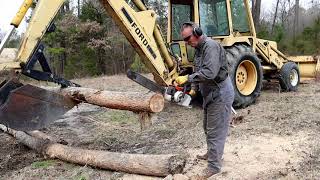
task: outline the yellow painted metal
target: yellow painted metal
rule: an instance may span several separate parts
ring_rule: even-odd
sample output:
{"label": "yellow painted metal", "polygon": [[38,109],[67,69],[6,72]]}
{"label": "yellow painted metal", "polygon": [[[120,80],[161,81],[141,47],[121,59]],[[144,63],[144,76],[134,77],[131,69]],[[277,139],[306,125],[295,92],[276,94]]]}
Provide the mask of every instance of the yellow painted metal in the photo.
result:
{"label": "yellow painted metal", "polygon": [[193,17],[194,17],[193,21],[199,25],[200,25],[199,8],[200,10],[199,5],[199,0],[194,0],[194,5],[193,14],[194,12]]}
{"label": "yellow painted metal", "polygon": [[132,1],[137,7],[140,11],[146,11],[147,9],[147,8],[141,0],[132,0]]}
{"label": "yellow painted metal", "polygon": [[[127,38],[136,50],[152,73],[156,76],[155,79],[159,84],[166,85],[171,85],[174,78],[178,76],[178,73],[173,60],[164,42],[158,26],[156,24],[156,16],[155,12],[151,10],[147,10],[141,0],[133,0],[139,10],[138,12],[131,8],[125,0],[101,0],[101,1],[105,8],[117,23]],[[18,68],[18,63],[27,63],[50,24],[65,0],[51,0],[49,1],[43,0],[38,1],[34,10],[27,30],[23,39],[18,53],[16,62],[9,66],[8,64],[1,63],[2,68],[13,67]],[[128,22],[129,18],[132,22]]]}
{"label": "yellow painted metal", "polygon": [[163,40],[159,30],[155,23],[156,17],[155,13],[151,10],[147,10],[141,1],[137,0],[133,1],[137,6],[140,11],[137,12],[132,8],[123,0],[100,0],[100,1],[110,16],[114,19],[116,23],[140,56],[145,64],[155,77],[154,78],[157,82],[162,85],[171,85],[174,77],[178,76],[177,71],[173,68],[174,64],[168,51]]}
{"label": "yellow painted metal", "polygon": [[226,47],[230,47],[237,43],[248,44],[246,45],[251,46],[251,41],[249,40],[253,38],[250,36],[245,36],[233,37],[231,34],[230,36],[222,37],[213,37],[213,39],[214,39],[221,43],[222,46]]}
{"label": "yellow painted metal", "polygon": [[[180,47],[182,51],[182,55],[183,54],[181,59],[181,63],[180,64],[184,67],[192,67],[193,65],[193,60],[194,60],[193,58],[195,54],[195,49],[194,49],[189,45],[184,44],[186,43],[180,42],[179,43]],[[187,49],[188,51],[188,52],[186,51]],[[186,46],[188,47],[185,47]]]}
{"label": "yellow painted metal", "polygon": [[[172,1],[170,0],[168,0],[168,18],[167,35],[167,43],[172,43],[172,25],[173,27],[172,20]],[[193,4],[192,17],[191,21],[192,21],[199,25],[200,20],[199,15],[199,0],[193,0]],[[182,40],[181,42],[183,42]]]}
{"label": "yellow painted metal", "polygon": [[277,45],[276,44],[272,46],[271,44],[270,48],[274,51],[285,60],[288,60],[286,56],[276,48]]}
{"label": "yellow painted metal", "polygon": [[169,67],[170,71],[172,67],[173,69],[174,63],[170,55],[169,56],[169,52],[164,42],[163,37],[160,32],[160,30],[158,26],[155,27],[154,36],[156,41],[159,46],[160,50],[160,52],[162,55],[162,57],[166,63],[166,65]]}
{"label": "yellow painted metal", "polygon": [[181,53],[181,61],[183,62],[187,62],[188,61],[187,46],[186,48],[187,44],[185,42],[179,41],[181,42],[178,42],[180,47]]}
{"label": "yellow painted metal", "polygon": [[320,56],[288,56],[287,58],[292,61],[297,62],[315,62],[320,59]]}
{"label": "yellow painted metal", "polygon": [[244,0],[245,5],[245,9],[247,12],[247,16],[250,28],[250,32],[252,33],[251,36],[256,37],[256,32],[254,23],[252,15],[250,8],[249,2],[248,0]]}
{"label": "yellow painted metal", "polygon": [[226,4],[227,10],[228,14],[227,12],[228,19],[229,23],[228,21],[229,28],[229,32],[230,32],[229,36],[231,36],[232,33],[233,35],[233,29],[232,16],[230,12],[231,12],[231,4],[230,0],[226,0]]}
{"label": "yellow painted metal", "polygon": [[[158,46],[159,46],[160,52],[161,53],[163,58],[166,63],[166,64],[169,68],[169,69],[173,68],[174,64],[172,59],[170,55],[169,54],[168,50],[163,39],[163,37],[161,34],[161,32],[158,26],[155,26],[154,29],[149,28],[148,26],[144,26],[144,28],[148,29],[148,28],[153,31],[155,40]],[[133,2],[137,7],[140,11],[146,11],[147,9],[144,4],[143,4],[141,0],[133,0]],[[121,1],[120,1],[119,3],[126,3]],[[144,18],[143,16],[142,18]]]}
{"label": "yellow painted metal", "polygon": [[1,62],[0,65],[0,71],[10,70],[15,69],[19,70],[21,67],[19,62]]}
{"label": "yellow painted metal", "polygon": [[26,31],[20,47],[19,50],[18,54],[17,61],[24,63],[26,63],[27,62],[37,46],[40,40],[46,32],[47,29],[50,24],[65,0],[41,0],[39,1],[38,1],[35,8],[32,13],[32,17],[29,23],[29,25]]}
{"label": "yellow painted metal", "polygon": [[258,77],[257,70],[255,66],[252,62],[248,60],[244,60],[244,61],[240,63],[237,69],[235,78],[237,89],[244,95],[249,95],[255,90],[257,83]]}
{"label": "yellow painted metal", "polygon": [[320,68],[320,57],[314,56],[288,56],[288,58],[289,60],[297,63],[299,68],[301,78],[305,79],[316,78],[318,76]]}
{"label": "yellow painted metal", "polygon": [[[157,83],[164,85],[170,85],[178,74],[175,62],[172,58],[169,53],[158,26],[156,24],[156,16],[155,12],[146,8],[141,0],[131,0],[138,7],[138,12],[128,5],[125,0],[99,0],[121,29],[124,34],[142,58],[144,62],[153,74]],[[255,53],[264,61],[263,69],[277,73],[286,62],[291,60],[297,63],[302,77],[315,77],[320,68],[319,60],[311,57],[288,57],[278,50],[276,42],[256,38],[256,33],[250,9],[248,0],[243,0],[244,2],[250,28],[250,33],[242,33],[236,32],[232,33],[232,29],[231,0],[226,0],[230,31],[229,35],[225,36],[211,37],[221,43],[226,48],[234,46],[236,44],[245,44],[252,48]],[[65,0],[39,0],[33,12],[29,25],[22,42],[16,62],[8,63],[0,63],[0,69],[9,68],[19,69],[19,63],[26,63],[29,59],[37,45]],[[238,68],[240,75],[238,85],[243,94],[250,94],[254,85],[257,76],[252,63],[246,61]],[[11,23],[15,25],[20,23],[23,18],[21,14],[26,12],[28,6],[33,0],[25,0],[24,4],[15,18]],[[186,66],[191,66],[187,58],[187,47],[183,41],[179,41],[182,57],[181,65]],[[193,21],[199,24],[199,0],[193,0]],[[168,37],[167,41],[170,42],[172,40],[171,33],[172,24],[171,19],[171,8],[169,8]],[[169,7],[171,7],[171,1],[169,0]],[[128,16],[131,20],[131,22],[128,21]]]}
{"label": "yellow painted metal", "polygon": [[28,10],[31,6],[33,2],[33,0],[24,0],[24,1],[20,8],[19,9],[18,13],[15,16],[11,22],[11,25],[15,26],[17,28],[21,22]]}
{"label": "yellow painted metal", "polygon": [[266,66],[262,66],[262,69],[265,71],[275,71],[278,69],[276,67],[272,66],[268,66],[270,65]]}
{"label": "yellow painted metal", "polygon": [[282,53],[278,50],[277,51],[277,46],[276,42],[260,39],[257,38],[256,48],[257,54],[261,55],[265,61],[271,64],[276,66],[278,69],[282,69],[281,68],[286,61],[287,63],[287,57]]}
{"label": "yellow painted metal", "polygon": [[[312,78],[316,77],[320,69],[320,60],[315,58],[309,57],[307,58],[303,56],[293,57],[289,57],[284,54],[278,50],[276,42],[257,38],[256,36],[256,32],[250,8],[249,0],[243,0],[247,14],[248,21],[249,25],[250,33],[245,33],[233,32],[232,13],[232,9],[231,4],[232,0],[225,0],[227,7],[227,14],[229,22],[230,34],[225,36],[217,36],[212,38],[216,40],[223,46],[227,48],[234,46],[236,44],[244,44],[252,48],[253,52],[262,60],[263,64],[263,71],[270,73],[278,73],[284,64],[289,61],[293,61],[297,63],[299,67],[301,78]],[[195,22],[199,22],[199,0],[193,0],[193,11],[194,13],[192,17]],[[171,12],[171,0],[169,0],[169,16],[167,40],[170,44],[172,40],[171,29],[172,31]],[[180,47],[181,48],[182,62],[188,62],[187,61],[187,47],[183,41],[179,41]],[[185,63],[181,64],[185,66]],[[252,79],[255,80],[255,78]]]}

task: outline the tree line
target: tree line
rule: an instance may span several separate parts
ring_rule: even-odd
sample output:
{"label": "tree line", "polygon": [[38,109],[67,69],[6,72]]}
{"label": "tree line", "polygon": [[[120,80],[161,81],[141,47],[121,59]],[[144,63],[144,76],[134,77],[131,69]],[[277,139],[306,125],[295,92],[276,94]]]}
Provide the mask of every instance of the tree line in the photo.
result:
{"label": "tree line", "polygon": [[[77,0],[74,8],[71,7],[71,2],[67,1],[61,9],[55,21],[56,27],[56,31],[45,36],[42,42],[46,45],[46,54],[55,73],[68,78],[76,78],[88,76],[109,75],[124,73],[130,68],[139,71],[147,71],[142,64],[139,57],[113,21],[107,14],[101,4],[96,0]],[[299,4],[299,0],[277,0],[271,11],[265,14],[261,14],[262,5],[260,0],[252,0],[251,3],[253,19],[256,27],[257,37],[276,41],[280,50],[291,55],[316,54],[320,54],[320,3],[315,1],[310,2],[310,8],[306,9],[302,8]],[[154,9],[158,15],[158,22],[161,28],[163,35],[166,35],[168,14],[167,13],[167,0],[144,0],[144,3],[150,8]],[[18,47],[20,38],[19,34],[15,33],[7,47]],[[4,36],[0,28],[0,39]],[[132,1],[128,0],[129,4]]]}

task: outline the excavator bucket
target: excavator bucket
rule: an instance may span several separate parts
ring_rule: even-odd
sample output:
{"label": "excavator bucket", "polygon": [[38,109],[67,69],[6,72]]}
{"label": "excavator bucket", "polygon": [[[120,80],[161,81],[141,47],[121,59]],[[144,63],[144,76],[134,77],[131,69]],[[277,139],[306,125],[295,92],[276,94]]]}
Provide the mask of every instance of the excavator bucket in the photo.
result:
{"label": "excavator bucket", "polygon": [[40,129],[44,127],[57,119],[69,110],[76,105],[76,102],[59,94],[37,87],[30,85],[31,84],[24,85],[16,80],[14,78],[13,80],[5,81],[0,84],[0,123],[8,127],[16,130],[27,131]]}

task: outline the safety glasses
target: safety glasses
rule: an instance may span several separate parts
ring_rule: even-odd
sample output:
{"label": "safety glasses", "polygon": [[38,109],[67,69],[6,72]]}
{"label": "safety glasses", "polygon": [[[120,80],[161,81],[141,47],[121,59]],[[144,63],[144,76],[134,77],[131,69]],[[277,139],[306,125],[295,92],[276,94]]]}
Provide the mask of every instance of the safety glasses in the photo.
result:
{"label": "safety glasses", "polygon": [[190,35],[184,38],[183,37],[183,41],[188,42],[190,39],[192,35],[191,33]]}

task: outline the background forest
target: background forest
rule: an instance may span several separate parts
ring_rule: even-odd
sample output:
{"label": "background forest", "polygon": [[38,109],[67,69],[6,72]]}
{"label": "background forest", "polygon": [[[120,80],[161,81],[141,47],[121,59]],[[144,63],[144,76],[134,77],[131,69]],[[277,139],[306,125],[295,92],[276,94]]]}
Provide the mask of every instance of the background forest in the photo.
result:
{"label": "background forest", "polygon": [[[90,76],[109,75],[125,73],[127,69],[131,68],[137,71],[147,71],[140,61],[139,57],[112,20],[105,12],[98,0],[83,0],[71,1],[65,3],[55,21],[56,31],[46,35],[43,41],[46,45],[46,54],[55,73],[68,78],[76,78]],[[280,50],[287,54],[294,55],[311,55],[320,54],[320,2],[316,1],[309,2],[307,10],[299,5],[299,0],[277,0],[269,12],[260,13],[263,8],[260,0],[251,0],[253,16],[259,38],[267,39],[276,41]],[[154,9],[159,16],[158,21],[162,30],[162,34],[166,35],[167,27],[167,0],[144,0],[145,4],[150,8]],[[9,43],[8,47],[18,48],[21,36],[17,32]],[[5,33],[0,30],[0,40]]]}

